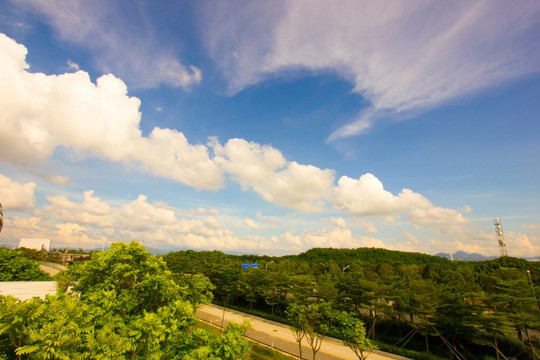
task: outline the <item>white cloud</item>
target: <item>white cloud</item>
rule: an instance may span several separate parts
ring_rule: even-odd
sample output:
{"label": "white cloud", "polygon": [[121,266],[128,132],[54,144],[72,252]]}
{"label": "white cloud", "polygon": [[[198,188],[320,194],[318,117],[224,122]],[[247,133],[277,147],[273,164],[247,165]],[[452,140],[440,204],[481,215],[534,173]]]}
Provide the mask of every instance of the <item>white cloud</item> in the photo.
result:
{"label": "white cloud", "polygon": [[97,197],[93,197],[93,191],[86,191],[84,194],[84,199],[82,203],[76,203],[71,201],[64,196],[48,196],[47,199],[51,205],[44,206],[44,210],[54,218],[67,223],[75,223],[86,226],[91,226],[100,229],[122,229],[122,231],[146,231],[152,228],[172,224],[177,220],[173,211],[158,204],[149,204],[145,195],[139,195],[136,200],[119,207],[112,207]]}
{"label": "white cloud", "polygon": [[378,230],[375,224],[366,220],[361,218],[357,218],[356,220],[355,218],[355,222],[364,228],[367,233],[372,233],[370,234],[378,233]]}
{"label": "white cloud", "polygon": [[333,217],[329,219],[329,223],[338,228],[343,229],[349,228],[348,227],[348,226],[345,220],[346,219],[344,219],[340,217]]}
{"label": "white cloud", "polygon": [[336,130],[328,137],[327,141],[331,142],[339,138],[346,137],[354,135],[361,134],[365,132],[372,127],[374,118],[378,116],[380,112],[376,111],[370,107],[368,110],[364,110],[358,115],[358,119]]}
{"label": "white cloud", "polygon": [[303,247],[303,244],[301,236],[294,235],[292,232],[288,231],[286,233],[281,235],[278,237],[273,237],[272,240],[275,246],[286,250],[287,254],[291,254],[299,252],[303,250],[307,250]]}
{"label": "white cloud", "polygon": [[255,221],[249,218],[245,218],[244,220],[244,224],[249,228],[257,232],[260,232],[261,230],[260,226],[255,223]]}
{"label": "white cloud", "polygon": [[[90,248],[100,248],[104,240],[108,242],[129,241],[135,240],[149,246],[163,248],[174,247],[273,254],[289,254],[301,252],[313,247],[355,248],[362,247],[386,248],[407,251],[418,251],[428,253],[464,251],[492,255],[498,254],[497,240],[493,232],[466,226],[457,213],[437,208],[420,213],[419,218],[425,219],[423,233],[404,232],[403,239],[388,243],[377,238],[354,235],[344,218],[336,217],[321,219],[318,223],[327,223],[331,226],[321,229],[313,229],[314,224],[300,226],[306,230],[300,235],[296,235],[294,230],[286,230],[277,235],[238,236],[226,226],[243,222],[248,227],[251,219],[225,216],[226,221],[219,215],[209,216],[202,220],[195,218],[204,214],[195,211],[194,218],[179,218],[176,214],[189,212],[174,208],[163,202],[150,203],[145,195],[140,195],[133,201],[119,205],[115,205],[94,195],[93,191],[85,191],[81,200],[72,200],[64,196],[47,196],[49,204],[40,209],[34,209],[34,199],[35,183],[20,184],[0,175],[0,198],[6,210],[30,210],[32,215],[26,218],[11,213],[1,235],[6,243],[16,244],[21,237],[51,238],[55,247],[64,246]],[[507,231],[505,235],[509,256],[532,256],[540,254],[540,237]],[[18,203],[13,202],[5,193],[12,194]],[[486,221],[491,230],[492,221]],[[269,219],[261,216],[259,220],[264,221]]]}
{"label": "white cloud", "polygon": [[201,215],[205,215],[207,214],[207,210],[205,208],[199,207],[196,209],[192,209],[190,210],[190,214],[194,216]]}
{"label": "white cloud", "polygon": [[11,210],[25,210],[30,211],[34,210],[35,204],[35,198],[34,191],[37,184],[30,182],[23,184],[18,183],[5,176],[0,173],[0,201],[3,207],[5,215]]}
{"label": "white cloud", "polygon": [[134,240],[142,242],[146,245],[158,247],[168,246],[198,249],[212,249],[252,251],[270,249],[271,242],[263,237],[238,237],[222,225],[219,220],[212,216],[207,217],[204,221],[186,218],[177,218],[175,209],[163,203],[149,203],[146,196],[140,195],[134,201],[118,206],[113,206],[95,196],[93,191],[86,191],[81,202],[73,201],[64,196],[48,196],[49,205],[44,206],[39,218],[24,219],[18,218],[11,222],[8,237],[16,237],[22,234],[31,234],[52,238],[57,247],[65,243],[92,247],[101,246],[103,238],[113,242]]}
{"label": "white cloud", "polygon": [[[286,234],[278,243],[263,236],[238,236],[224,226],[219,219],[209,215],[204,221],[187,218],[179,218],[174,214],[182,212],[162,202],[149,203],[145,195],[139,195],[136,200],[117,206],[113,205],[95,196],[93,191],[86,191],[81,201],[74,201],[64,196],[47,196],[49,204],[44,206],[42,210],[35,210],[36,216],[22,217],[11,215],[2,232],[3,241],[15,245],[21,237],[35,237],[52,239],[54,247],[68,246],[72,248],[101,248],[103,242],[122,242],[138,241],[148,246],[166,249],[170,247],[211,250],[238,251],[249,253],[290,253],[289,241],[295,240]],[[8,200],[5,210],[13,209],[11,200]]]}
{"label": "white cloud", "polygon": [[224,170],[228,173],[246,189],[251,188],[267,201],[282,206],[287,206],[305,212],[314,212],[322,210],[324,206],[323,196],[332,186],[334,179],[334,171],[327,169],[323,170],[311,165],[302,165],[295,162],[287,162],[280,151],[270,146],[258,144],[241,139],[231,139],[224,146],[214,143],[215,160],[220,163]]}
{"label": "white cloud", "polygon": [[174,55],[170,45],[167,48],[160,44],[160,40],[150,26],[150,22],[146,21],[144,8],[137,13],[141,18],[131,22],[122,21],[122,11],[116,3],[105,1],[86,2],[82,1],[74,1],[66,2],[54,0],[24,0],[14,2],[17,6],[28,7],[44,15],[46,20],[54,29],[60,38],[67,41],[83,45],[93,53],[96,67],[104,73],[113,72],[125,79],[133,86],[142,87],[155,87],[162,84],[189,89],[193,85],[201,82],[202,76],[200,69],[192,65],[184,66]]}
{"label": "white cloud", "polygon": [[44,175],[37,174],[43,177],[46,180],[52,183],[54,183],[62,185],[66,185],[70,183],[70,178],[65,176],[50,174],[42,174]]}
{"label": "white cloud", "polygon": [[255,183],[262,182],[266,179],[273,176],[275,172],[282,168],[286,165],[286,161],[280,151],[267,145],[262,145],[242,139],[231,139],[223,146],[216,144],[213,151],[219,156],[217,160],[221,162],[224,169],[234,177],[244,188],[248,188]]}
{"label": "white cloud", "polygon": [[448,101],[540,70],[540,48],[539,27],[540,3],[533,1],[515,3],[504,1],[451,2],[429,1],[398,2],[384,1],[295,1],[281,0],[270,4],[235,2],[207,8],[210,21],[204,23],[207,45],[212,55],[221,66],[229,82],[229,91],[234,93],[276,74],[290,74],[292,69],[305,69],[322,72],[332,71],[353,84],[354,90],[370,101],[372,106],[368,112],[360,115],[359,120],[336,131],[331,139],[352,135],[365,130],[373,122],[366,114],[383,111],[402,114],[424,110]]}
{"label": "white cloud", "polygon": [[383,184],[373,175],[368,173],[363,175],[357,180],[344,176],[339,179],[338,186],[333,188],[329,193],[328,198],[334,205],[338,209],[350,215],[361,217],[376,217],[383,218],[407,212],[415,208],[430,208],[433,206],[430,201],[421,195],[408,189],[403,189],[401,193],[396,196],[383,188]]}
{"label": "white cloud", "polygon": [[222,227],[222,223],[221,225],[214,217],[210,216],[208,217],[207,217],[204,223],[208,228],[214,229],[218,229]]}
{"label": "white cloud", "polygon": [[66,63],[67,63],[68,67],[72,70],[76,71],[80,70],[79,68],[79,64],[78,64],[74,62],[69,59],[68,59]]}
{"label": "white cloud", "polygon": [[155,128],[148,137],[143,137],[140,128],[140,99],[127,96],[127,87],[121,80],[111,75],[105,75],[97,79],[95,86],[87,73],[82,71],[50,76],[39,73],[29,73],[25,62],[26,48],[0,33],[0,84],[9,85],[0,87],[0,121],[2,128],[0,135],[0,159],[17,164],[35,164],[51,156],[56,148],[61,146],[72,149],[81,154],[90,153],[102,158],[121,162],[127,165],[137,165],[142,169],[156,175],[166,177],[199,189],[217,189],[223,184],[223,173],[210,158],[207,147],[203,145],[190,145],[182,133],[175,130]]}
{"label": "white cloud", "polygon": [[438,207],[432,207],[434,208],[424,209],[417,208],[410,211],[408,215],[411,222],[416,225],[433,226],[453,226],[466,224],[471,221],[465,218],[460,211],[452,209],[446,209]]}
{"label": "white cloud", "polygon": [[356,248],[363,247],[386,248],[391,248],[379,239],[362,236],[354,236],[348,227],[336,227],[329,229],[325,229],[317,231],[308,231],[304,232],[302,241],[303,241],[304,248],[311,248],[315,247],[324,248],[332,247],[333,248]]}

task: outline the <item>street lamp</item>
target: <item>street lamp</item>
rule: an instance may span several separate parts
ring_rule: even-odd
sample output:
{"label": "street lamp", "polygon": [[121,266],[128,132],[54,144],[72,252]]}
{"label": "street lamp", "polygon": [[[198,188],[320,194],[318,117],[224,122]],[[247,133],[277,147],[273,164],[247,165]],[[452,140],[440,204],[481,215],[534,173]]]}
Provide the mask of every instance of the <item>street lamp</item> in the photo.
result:
{"label": "street lamp", "polygon": [[342,278],[344,278],[344,272],[345,270],[350,268],[350,265],[348,265],[342,269]]}
{"label": "street lamp", "polygon": [[540,312],[540,305],[537,298],[535,293],[533,284],[530,272],[530,270],[527,270],[528,275],[530,282],[531,288],[533,295],[534,298],[536,303],[537,308]]}

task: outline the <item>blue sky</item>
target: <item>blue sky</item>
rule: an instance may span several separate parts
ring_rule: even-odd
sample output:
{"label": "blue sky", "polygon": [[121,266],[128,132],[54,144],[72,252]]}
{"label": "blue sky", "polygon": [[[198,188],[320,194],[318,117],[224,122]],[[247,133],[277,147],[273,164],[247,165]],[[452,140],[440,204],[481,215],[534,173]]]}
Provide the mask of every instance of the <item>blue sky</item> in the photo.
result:
{"label": "blue sky", "polygon": [[536,2],[483,1],[448,3],[433,1],[388,2],[244,1],[155,2],[3,0],[0,6],[0,196],[5,218],[0,243],[15,246],[22,237],[50,238],[54,246],[94,248],[114,242],[135,240],[162,250],[186,248],[275,255],[299,253],[313,247],[353,248],[367,246],[428,253],[464,251],[493,255],[499,254],[492,218],[500,216],[510,256],[540,256],[540,146],[538,141],[540,104],[540,5]]}

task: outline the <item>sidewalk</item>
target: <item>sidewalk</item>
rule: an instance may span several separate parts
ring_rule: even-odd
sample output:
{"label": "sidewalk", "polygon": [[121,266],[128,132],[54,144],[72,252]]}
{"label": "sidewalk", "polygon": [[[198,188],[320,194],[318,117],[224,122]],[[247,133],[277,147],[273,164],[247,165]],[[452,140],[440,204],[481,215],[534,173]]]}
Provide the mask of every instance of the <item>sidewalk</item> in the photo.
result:
{"label": "sidewalk", "polygon": [[[242,324],[245,318],[250,322],[253,328],[245,335],[250,339],[281,351],[290,355],[299,356],[299,349],[291,331],[288,326],[247,314],[242,313],[214,305],[207,305],[200,307],[197,311],[197,317],[202,320],[218,327],[224,327],[231,321]],[[351,349],[338,340],[330,338],[324,338],[321,349],[317,354],[317,359],[322,360],[353,360],[358,359]],[[391,354],[378,351],[373,351],[368,358],[370,360],[387,360],[406,359],[406,358]],[[303,342],[302,353],[304,359],[312,360],[312,352],[304,338]]]}

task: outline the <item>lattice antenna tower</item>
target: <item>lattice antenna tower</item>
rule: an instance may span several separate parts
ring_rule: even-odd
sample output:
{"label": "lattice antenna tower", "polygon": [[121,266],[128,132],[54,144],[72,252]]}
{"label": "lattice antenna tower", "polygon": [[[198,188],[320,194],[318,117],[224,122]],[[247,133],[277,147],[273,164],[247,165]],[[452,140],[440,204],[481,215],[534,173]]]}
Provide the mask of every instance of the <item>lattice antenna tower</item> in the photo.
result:
{"label": "lattice antenna tower", "polygon": [[502,257],[506,257],[507,255],[507,250],[502,228],[500,221],[500,220],[497,216],[494,220],[494,225],[495,225],[498,243],[499,248],[501,256]]}

